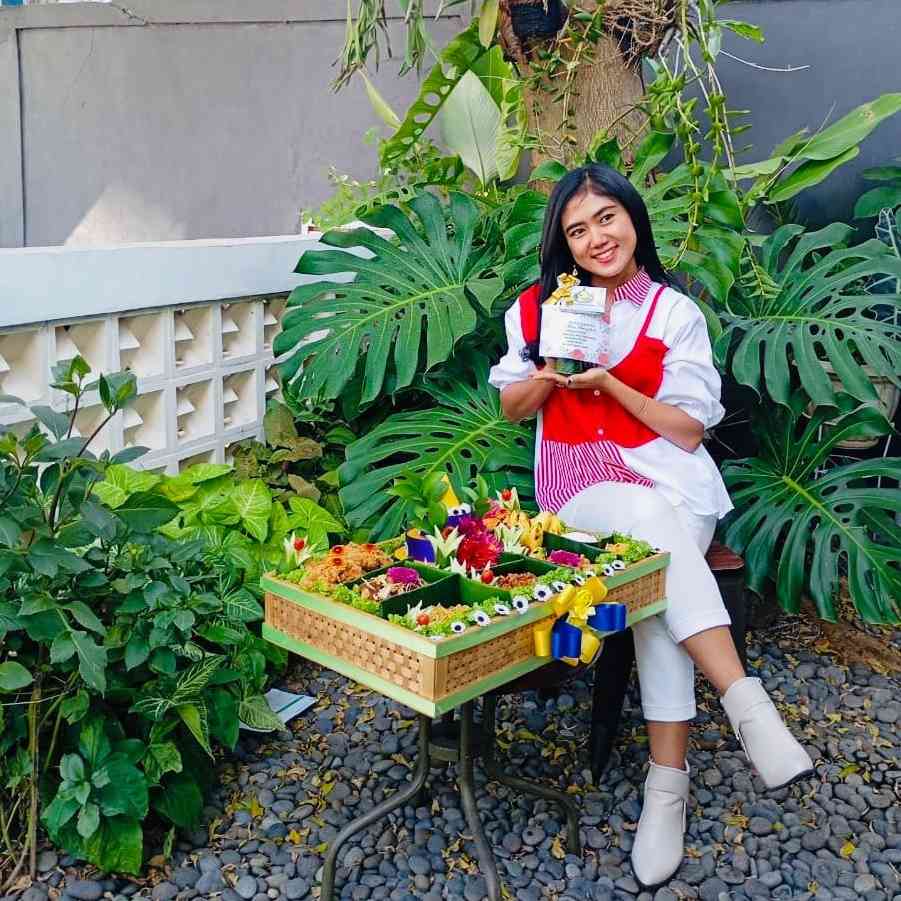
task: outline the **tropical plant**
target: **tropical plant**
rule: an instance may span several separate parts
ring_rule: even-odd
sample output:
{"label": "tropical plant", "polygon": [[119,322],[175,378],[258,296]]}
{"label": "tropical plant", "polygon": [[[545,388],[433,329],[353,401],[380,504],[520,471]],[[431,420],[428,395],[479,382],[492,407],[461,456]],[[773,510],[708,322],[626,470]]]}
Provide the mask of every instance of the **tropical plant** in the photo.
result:
{"label": "tropical plant", "polygon": [[842,575],[846,575],[848,590],[860,614],[871,622],[897,622],[901,617],[901,532],[897,520],[901,509],[901,457],[888,457],[831,466],[830,453],[846,436],[882,436],[891,430],[881,413],[847,396],[838,397],[838,409],[820,408],[808,416],[806,393],[796,392],[786,405],[764,408],[756,432],[762,444],[758,457],[728,462],[722,471],[737,509],[725,529],[725,541],[746,559],[750,586],[761,594],[769,577],[774,578],[780,602],[787,611],[798,613],[804,596],[812,598],[821,617],[833,621],[837,618]]}
{"label": "tropical plant", "polygon": [[[753,182],[744,192],[744,204],[749,207],[760,202],[767,204],[780,203],[821,182],[838,168],[859,155],[861,142],[883,121],[901,111],[901,93],[883,94],[874,100],[860,105],[832,125],[812,135],[805,129],[796,132],[775,148],[770,157],[760,162],[741,165],[732,170],[731,176],[739,181],[754,178]],[[877,199],[873,191],[859,199],[855,216],[876,215],[876,212],[866,212]],[[891,170],[867,170],[873,178],[891,177]]]}
{"label": "tropical plant", "polygon": [[393,501],[388,489],[399,475],[407,473],[424,480],[446,474],[454,485],[467,485],[482,473],[497,487],[517,486],[525,498],[533,494],[530,470],[534,454],[534,437],[530,427],[508,422],[501,411],[498,393],[487,385],[488,359],[473,352],[464,357],[467,366],[448,367],[441,376],[423,379],[420,386],[431,398],[433,406],[428,409],[395,414],[348,448],[347,461],[341,469],[341,497],[350,523],[355,525],[372,524],[373,535],[377,537],[396,535],[416,504],[399,493]]}
{"label": "tropical plant", "polygon": [[[399,531],[414,500],[389,489],[397,476],[408,471],[418,480],[442,472],[464,486],[481,466],[529,491],[530,428],[505,424],[486,378],[487,362],[475,351],[497,355],[500,311],[538,277],[538,245],[547,200],[542,191],[573,163],[596,159],[627,174],[648,205],[662,258],[703,311],[726,378],[757,391],[757,404],[771,417],[782,416],[801,396],[812,413],[828,424],[845,394],[872,405],[877,398],[868,378],[885,376],[898,385],[898,256],[892,240],[894,224],[880,221],[879,240],[851,246],[851,229],[839,224],[811,234],[792,224],[763,239],[748,227],[750,213],[763,204],[777,213],[801,191],[819,183],[859,153],[859,145],[878,124],[901,109],[901,94],[882,95],[812,135],[796,132],[760,162],[740,166],[733,141],[740,112],[729,109],[715,69],[725,31],[759,42],[763,36],[754,26],[721,17],[715,0],[661,4],[643,0],[618,0],[604,4],[570,2],[564,22],[560,3],[535,0],[484,1],[474,22],[441,51],[408,112],[397,117],[366,82],[371,99],[393,132],[381,145],[380,159],[402,173],[433,126],[460,109],[462,126],[444,139],[479,177],[462,176],[451,201],[404,197],[396,207],[362,217],[371,226],[390,230],[379,234],[329,235],[325,241],[348,252],[304,255],[298,270],[327,279],[296,294],[278,350],[286,355],[290,407],[351,395],[359,410],[379,409],[380,417],[348,448],[340,495],[350,523],[383,534]],[[364,71],[385,1],[363,0],[357,21],[349,12],[344,76]],[[524,149],[541,159],[528,186],[503,187],[499,150],[505,143],[509,161]],[[792,548],[781,536],[755,562],[755,586],[777,575]],[[423,60],[426,46],[421,4],[404,4],[409,29],[408,62]],[[439,317],[436,348],[421,338],[420,323],[445,314],[453,297],[454,326]],[[856,556],[864,581],[886,580],[871,568],[879,553]],[[862,604],[857,590],[853,596],[865,618],[897,614],[890,607]],[[463,193],[470,194],[463,230],[457,221]],[[645,90],[639,85],[640,60],[653,75]],[[824,559],[839,578],[841,553]],[[809,479],[819,479],[823,466],[814,466]],[[768,466],[763,456],[747,467]],[[455,143],[468,130],[470,143]]]}
{"label": "tropical plant", "polygon": [[[206,758],[214,754],[214,742],[230,749],[237,740],[239,714],[261,718],[268,663],[281,665],[285,656],[255,635],[250,625],[262,618],[262,609],[233,554],[218,553],[203,541],[173,541],[159,532],[179,513],[179,507],[161,491],[157,476],[133,472],[125,464],[144,449],[95,456],[89,448],[105,424],[131,402],[137,390],[133,374],[107,374],[90,386],[86,361],[78,357],[53,368],[53,388],[71,396],[71,410],[65,414],[45,405],[30,408],[38,424],[22,437],[7,431],[0,439],[0,823],[0,876],[11,886],[24,868],[34,874],[40,817],[52,839],[71,853],[107,870],[135,873],[143,866],[145,824],[164,823],[168,829],[190,828],[200,820]],[[107,416],[89,437],[76,436],[75,417],[88,392],[95,390]],[[23,403],[5,395],[2,402]],[[277,726],[270,713],[267,728]]]}
{"label": "tropical plant", "polygon": [[357,437],[347,424],[336,420],[334,416],[308,418],[300,424],[305,435],[300,433],[292,411],[279,401],[271,401],[263,422],[265,443],[249,439],[232,446],[231,451],[234,461],[234,473],[237,480],[262,479],[272,493],[274,500],[287,503],[292,495],[308,498],[322,505],[334,515],[340,517],[341,511],[337,496],[338,479],[336,471],[343,461],[345,447]]}
{"label": "tropical plant", "polygon": [[901,296],[874,295],[867,290],[867,282],[875,276],[891,275],[901,278],[901,262],[881,241],[873,240],[846,247],[855,229],[838,223],[809,234],[800,226],[785,225],[766,239],[743,279],[723,307],[724,332],[715,346],[719,357],[738,382],[766,392],[776,403],[789,404],[796,383],[816,405],[832,405],[835,401],[835,391],[823,364],[828,361],[846,392],[865,402],[878,399],[863,366],[901,386],[901,326],[877,319],[876,307],[887,302],[901,303]]}
{"label": "tropical plant", "polygon": [[[410,202],[419,225],[395,206],[385,206],[365,220],[371,228],[328,232],[321,241],[341,250],[306,252],[296,270],[306,275],[331,276],[352,273],[353,281],[331,278],[300,286],[291,293],[283,320],[283,330],[275,340],[275,353],[288,355],[281,368],[286,393],[324,400],[338,397],[358,370],[362,372],[361,403],[370,403],[386,388],[392,393],[411,385],[417,373],[449,360],[458,341],[475,330],[480,310],[489,314],[504,285],[493,269],[498,259],[497,250],[475,242],[479,214],[477,205],[463,194],[453,193],[446,207],[426,192]],[[373,228],[390,228],[392,239],[380,236]],[[364,248],[370,255],[349,252],[353,248]]]}
{"label": "tropical plant", "polygon": [[[854,213],[855,218],[865,218],[878,217],[883,210],[896,211],[901,205],[901,165],[890,165],[863,170],[862,177],[869,181],[887,182],[887,184],[871,189],[860,196],[855,204]],[[897,160],[901,164],[901,157]]]}

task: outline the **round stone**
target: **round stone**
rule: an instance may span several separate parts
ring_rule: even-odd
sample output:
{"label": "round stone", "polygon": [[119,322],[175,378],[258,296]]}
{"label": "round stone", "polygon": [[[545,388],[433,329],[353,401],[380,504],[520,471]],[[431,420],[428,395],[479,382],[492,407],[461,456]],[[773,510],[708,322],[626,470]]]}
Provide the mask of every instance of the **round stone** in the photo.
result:
{"label": "round stone", "polygon": [[527,827],[522,833],[522,840],[525,844],[533,847],[541,844],[546,839],[546,833],[542,828],[536,826],[532,827]]}

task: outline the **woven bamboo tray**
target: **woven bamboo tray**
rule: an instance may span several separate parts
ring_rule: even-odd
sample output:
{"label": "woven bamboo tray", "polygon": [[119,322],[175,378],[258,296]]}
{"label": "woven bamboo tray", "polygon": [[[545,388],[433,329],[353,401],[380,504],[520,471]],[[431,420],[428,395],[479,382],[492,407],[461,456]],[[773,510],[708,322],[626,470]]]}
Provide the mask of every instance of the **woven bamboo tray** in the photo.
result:
{"label": "woven bamboo tray", "polygon": [[[437,716],[551,661],[534,655],[533,630],[536,624],[553,619],[551,603],[533,604],[526,613],[494,618],[490,624],[435,641],[373,615],[309,592],[269,574],[261,582],[266,592],[263,636],[269,641],[319,663],[427,715]],[[627,604],[629,625],[666,609],[664,583],[669,554],[660,553],[603,580],[609,589],[608,601]],[[468,580],[458,579],[458,589],[465,598]],[[505,597],[505,592],[491,591],[492,596]],[[482,595],[486,586],[477,585]]]}

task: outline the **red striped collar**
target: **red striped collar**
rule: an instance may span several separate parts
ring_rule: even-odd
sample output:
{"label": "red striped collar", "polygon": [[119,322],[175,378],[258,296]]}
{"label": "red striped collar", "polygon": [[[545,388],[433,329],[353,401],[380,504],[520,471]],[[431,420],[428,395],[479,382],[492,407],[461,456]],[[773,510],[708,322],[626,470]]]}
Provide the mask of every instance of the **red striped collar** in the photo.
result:
{"label": "red striped collar", "polygon": [[639,268],[635,275],[614,290],[612,297],[613,301],[627,300],[639,308],[647,297],[653,284],[652,280],[643,268]]}

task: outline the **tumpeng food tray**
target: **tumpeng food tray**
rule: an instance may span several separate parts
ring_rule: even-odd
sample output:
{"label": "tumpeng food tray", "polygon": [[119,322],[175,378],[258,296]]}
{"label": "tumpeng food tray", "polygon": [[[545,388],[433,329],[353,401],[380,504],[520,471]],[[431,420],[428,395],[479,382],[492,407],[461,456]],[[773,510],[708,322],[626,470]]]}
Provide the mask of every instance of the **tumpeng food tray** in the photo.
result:
{"label": "tumpeng food tray", "polygon": [[[273,643],[334,670],[421,713],[435,717],[543,665],[552,659],[534,655],[533,627],[553,618],[552,603],[532,603],[526,613],[494,617],[488,625],[468,628],[464,633],[434,640],[369,613],[307,591],[270,573],[261,580],[266,593],[263,637]],[[659,553],[604,579],[608,590],[607,601],[626,604],[628,625],[665,610],[665,571],[670,554]],[[477,602],[492,597],[507,601],[510,594],[455,575],[446,576],[425,566],[421,570],[428,586],[411,597],[410,603],[425,596],[428,602]],[[512,562],[497,570],[516,570]]]}

